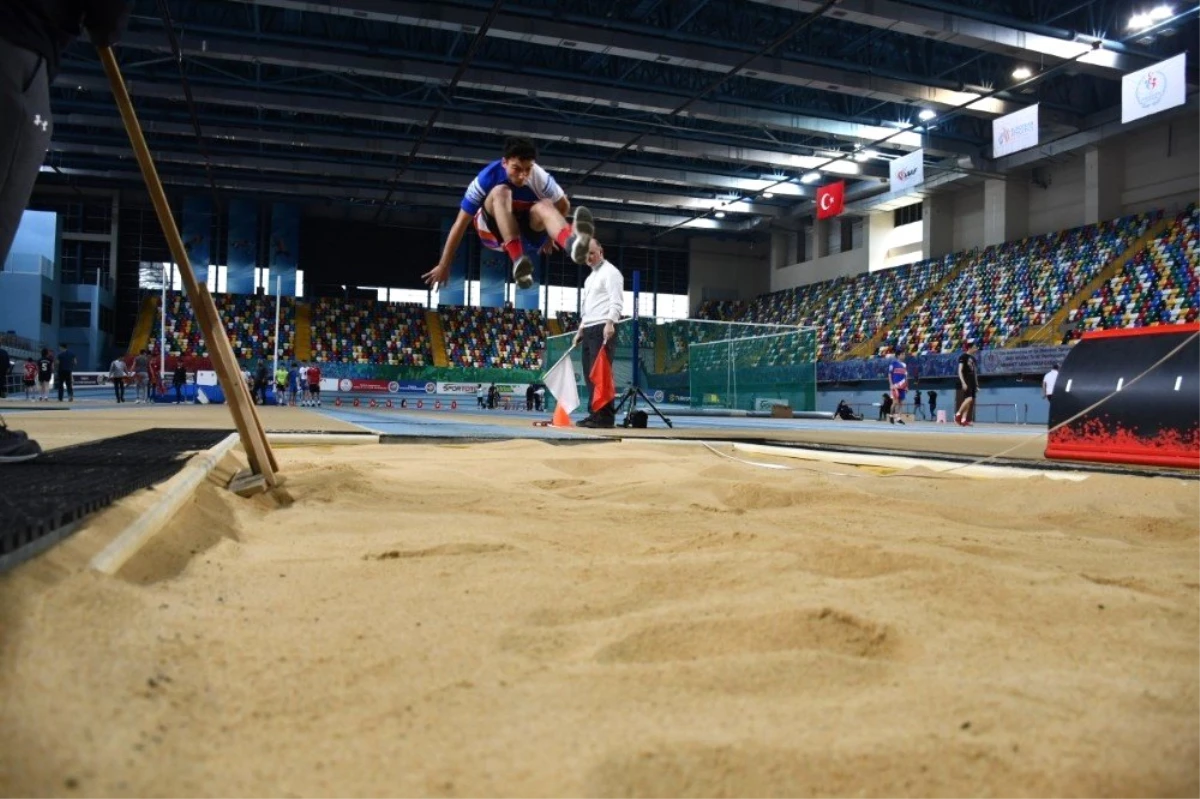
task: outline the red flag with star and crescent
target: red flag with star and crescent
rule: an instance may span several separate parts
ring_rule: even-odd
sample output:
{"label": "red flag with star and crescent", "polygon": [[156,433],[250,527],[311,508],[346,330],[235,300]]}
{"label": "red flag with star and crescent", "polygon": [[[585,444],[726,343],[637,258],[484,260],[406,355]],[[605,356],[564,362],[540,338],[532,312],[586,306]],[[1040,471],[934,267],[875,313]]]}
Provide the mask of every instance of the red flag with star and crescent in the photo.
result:
{"label": "red flag with star and crescent", "polygon": [[818,188],[816,197],[817,209],[817,219],[824,219],[839,216],[844,210],[845,181],[840,181]]}

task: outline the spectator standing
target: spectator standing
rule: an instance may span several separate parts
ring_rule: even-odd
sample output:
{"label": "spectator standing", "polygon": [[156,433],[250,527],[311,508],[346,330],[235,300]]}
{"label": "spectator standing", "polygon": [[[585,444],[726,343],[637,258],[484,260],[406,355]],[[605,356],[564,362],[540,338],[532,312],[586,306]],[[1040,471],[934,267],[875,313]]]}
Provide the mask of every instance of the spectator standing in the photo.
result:
{"label": "spectator standing", "polygon": [[320,391],[321,369],[315,364],[309,366],[306,373],[306,377],[308,386],[309,405],[317,407],[321,406]]}
{"label": "spectator standing", "polygon": [[135,389],[135,404],[140,404],[149,401],[149,369],[150,371],[148,351],[143,348],[135,358],[133,366]]}
{"label": "spectator standing", "polygon": [[0,345],[0,398],[5,398],[7,395],[10,373],[12,370],[12,364],[10,354]]}
{"label": "spectator standing", "polygon": [[65,392],[70,402],[74,402],[73,375],[76,365],[76,355],[64,344],[60,344],[60,349],[56,362],[56,376],[58,383],[58,401],[63,402]]}
{"label": "spectator standing", "polygon": [[110,365],[108,376],[113,385],[115,397],[118,404],[125,402],[125,386],[127,375],[127,368],[124,358],[119,357],[113,360]]}
{"label": "spectator standing", "polygon": [[969,341],[964,344],[964,350],[958,360],[958,377],[963,400],[955,415],[955,422],[962,426],[968,426],[972,424],[974,406],[978,392],[978,362],[974,353],[975,347],[973,342]]}
{"label": "spectator standing", "polygon": [[35,401],[35,389],[38,373],[38,368],[36,363],[32,357],[28,357],[23,365],[23,385],[26,399],[29,401]]}
{"label": "spectator standing", "polygon": [[172,384],[175,392],[176,404],[182,404],[184,400],[184,389],[187,383],[187,371],[181,358],[177,363],[173,375]]}
{"label": "spectator standing", "polygon": [[41,356],[37,362],[38,372],[38,379],[40,391],[40,401],[49,401],[49,390],[52,379],[54,366],[54,360],[49,348],[43,348]]}

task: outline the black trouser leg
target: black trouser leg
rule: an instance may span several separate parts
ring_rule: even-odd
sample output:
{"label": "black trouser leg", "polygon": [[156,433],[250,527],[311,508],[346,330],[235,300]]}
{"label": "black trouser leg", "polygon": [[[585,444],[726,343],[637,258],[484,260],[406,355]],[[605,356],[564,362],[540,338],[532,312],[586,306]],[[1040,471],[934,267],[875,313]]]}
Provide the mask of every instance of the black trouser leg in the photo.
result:
{"label": "black trouser leg", "polygon": [[0,39],[0,120],[4,120],[0,127],[0,264],[6,259],[50,142],[52,131],[47,75],[44,60],[34,53]]}

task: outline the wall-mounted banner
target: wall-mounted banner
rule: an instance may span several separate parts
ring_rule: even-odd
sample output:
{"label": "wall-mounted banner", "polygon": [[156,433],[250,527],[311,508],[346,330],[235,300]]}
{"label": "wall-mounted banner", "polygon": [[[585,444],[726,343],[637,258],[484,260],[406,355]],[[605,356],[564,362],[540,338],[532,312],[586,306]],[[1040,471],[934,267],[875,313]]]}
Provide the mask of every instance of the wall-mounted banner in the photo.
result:
{"label": "wall-mounted banner", "polygon": [[890,175],[890,192],[897,193],[907,191],[912,189],[924,182],[923,149],[919,149],[900,158],[891,161],[889,165]]}
{"label": "wall-mounted banner", "polygon": [[533,283],[528,289],[515,288],[515,305],[516,309],[533,310],[539,309],[547,258],[538,252],[528,253],[534,262]]}
{"label": "wall-mounted banner", "polygon": [[[461,306],[465,304],[465,292],[467,277],[467,269],[470,246],[470,239],[475,238],[473,229],[469,229],[466,235],[454,254],[449,275],[446,281],[439,286],[438,299],[439,306]],[[445,241],[452,224],[449,220],[443,220],[441,224],[441,241]]]}
{"label": "wall-mounted banner", "polygon": [[1039,140],[1039,126],[1038,105],[1036,104],[993,121],[993,158],[997,158],[1023,150],[1037,145]]}
{"label": "wall-mounted banner", "polygon": [[228,242],[226,292],[234,294],[252,294],[255,290],[255,270],[257,263],[259,228],[259,208],[256,201],[244,199],[231,199],[228,204]]}
{"label": "wall-mounted banner", "polygon": [[481,247],[479,251],[480,277],[480,286],[479,303],[480,307],[500,308],[505,304],[506,282],[512,268],[512,262],[506,253]]}
{"label": "wall-mounted banner", "polygon": [[300,217],[298,205],[275,203],[272,208],[269,254],[269,284],[266,294],[274,294],[278,284],[280,295],[292,297],[296,296],[296,285],[298,261]]}
{"label": "wall-mounted banner", "polygon": [[1184,104],[1186,100],[1186,52],[1122,77],[1122,124]]}
{"label": "wall-mounted banner", "polygon": [[207,284],[210,261],[213,208],[212,198],[205,196],[189,196],[184,198],[182,213],[182,238],[189,261],[198,282],[202,284]]}

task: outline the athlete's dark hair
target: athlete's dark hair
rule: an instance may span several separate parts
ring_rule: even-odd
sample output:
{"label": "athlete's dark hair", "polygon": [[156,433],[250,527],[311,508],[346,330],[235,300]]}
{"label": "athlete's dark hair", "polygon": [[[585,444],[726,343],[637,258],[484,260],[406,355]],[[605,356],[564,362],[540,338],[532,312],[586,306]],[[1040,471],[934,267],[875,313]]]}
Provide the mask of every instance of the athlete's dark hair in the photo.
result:
{"label": "athlete's dark hair", "polygon": [[503,158],[515,158],[523,160],[536,160],[537,156],[537,149],[533,142],[529,139],[517,137],[509,137],[505,142]]}

